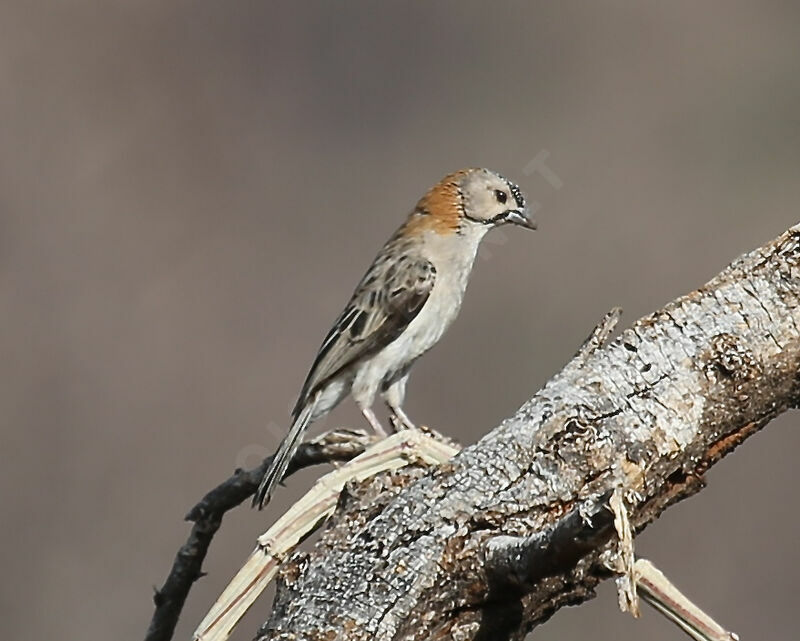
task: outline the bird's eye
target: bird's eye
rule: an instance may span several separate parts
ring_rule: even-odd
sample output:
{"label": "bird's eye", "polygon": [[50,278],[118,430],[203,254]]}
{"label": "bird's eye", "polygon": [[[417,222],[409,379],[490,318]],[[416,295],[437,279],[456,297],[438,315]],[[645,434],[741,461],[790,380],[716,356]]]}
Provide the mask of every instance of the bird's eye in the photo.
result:
{"label": "bird's eye", "polygon": [[507,195],[504,191],[500,190],[495,190],[495,196],[498,202],[502,204],[505,204],[507,200]]}

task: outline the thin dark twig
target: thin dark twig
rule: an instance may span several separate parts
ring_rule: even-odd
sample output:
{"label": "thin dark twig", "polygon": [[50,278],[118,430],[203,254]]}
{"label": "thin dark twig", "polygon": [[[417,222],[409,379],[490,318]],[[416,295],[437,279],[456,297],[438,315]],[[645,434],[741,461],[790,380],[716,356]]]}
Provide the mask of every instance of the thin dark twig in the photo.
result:
{"label": "thin dark twig", "polygon": [[522,593],[543,579],[573,568],[582,557],[605,543],[614,533],[614,517],[608,505],[610,492],[600,498],[591,514],[583,514],[581,506],[577,506],[560,519],[552,529],[526,537],[498,536],[490,540],[486,566],[490,589],[506,592],[510,589],[518,589]]}
{"label": "thin dark twig", "polygon": [[[209,492],[190,510],[184,519],[194,523],[188,538],[178,551],[169,574],[162,587],[156,590],[153,598],[156,607],[145,637],[145,641],[170,641],[192,584],[204,575],[202,566],[212,539],[219,528],[225,513],[239,505],[253,495],[272,460],[271,456],[264,459],[260,465],[250,470],[237,469],[232,476]],[[360,433],[346,430],[334,430],[301,445],[290,464],[284,478],[303,468],[322,463],[349,460],[361,453],[370,444],[370,438]]]}

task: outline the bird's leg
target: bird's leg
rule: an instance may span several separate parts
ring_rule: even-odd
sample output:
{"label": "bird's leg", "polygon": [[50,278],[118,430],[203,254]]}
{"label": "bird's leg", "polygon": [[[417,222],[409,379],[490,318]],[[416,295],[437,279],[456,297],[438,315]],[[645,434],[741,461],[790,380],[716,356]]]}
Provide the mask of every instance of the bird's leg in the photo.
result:
{"label": "bird's leg", "polygon": [[393,414],[389,414],[389,420],[390,424],[394,433],[397,433],[403,429],[403,425],[401,423],[398,417]]}
{"label": "bird's leg", "polygon": [[396,428],[405,429],[416,429],[415,425],[404,411],[400,405],[396,405],[387,400],[387,404],[392,414],[393,422]]}
{"label": "bird's leg", "polygon": [[405,396],[405,390],[408,377],[408,373],[396,379],[390,384],[382,390],[382,397],[389,409],[392,415],[392,422],[396,432],[400,429],[415,429],[416,427],[402,408],[403,401]]}
{"label": "bird's leg", "polygon": [[387,432],[381,424],[379,420],[370,407],[362,407],[361,411],[364,416],[370,424],[373,429],[378,436],[383,437],[389,436]]}

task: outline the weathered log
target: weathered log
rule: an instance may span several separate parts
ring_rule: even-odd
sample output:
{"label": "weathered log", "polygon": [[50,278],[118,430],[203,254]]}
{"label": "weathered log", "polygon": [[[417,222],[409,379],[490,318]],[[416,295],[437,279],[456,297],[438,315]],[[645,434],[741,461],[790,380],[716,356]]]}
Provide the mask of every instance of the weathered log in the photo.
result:
{"label": "weathered log", "polygon": [[[520,639],[559,608],[591,598],[598,582],[612,575],[599,557],[617,543],[603,508],[610,493],[621,489],[633,528],[638,533],[670,505],[702,489],[705,470],[783,411],[798,404],[800,385],[800,225],[736,261],[706,285],[638,321],[607,346],[601,345],[607,328],[600,327],[576,356],[513,416],[445,464],[429,471],[413,467],[379,476],[348,488],[325,534],[311,553],[296,553],[285,565],[271,616],[259,632],[259,639]],[[501,382],[501,374],[486,378]]]}

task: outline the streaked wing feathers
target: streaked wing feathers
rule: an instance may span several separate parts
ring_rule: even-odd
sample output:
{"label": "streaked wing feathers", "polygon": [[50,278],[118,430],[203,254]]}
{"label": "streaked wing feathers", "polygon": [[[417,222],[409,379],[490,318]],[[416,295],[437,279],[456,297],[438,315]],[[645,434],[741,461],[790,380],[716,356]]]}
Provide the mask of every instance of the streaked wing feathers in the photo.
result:
{"label": "streaked wing feathers", "polygon": [[329,379],[357,361],[378,351],[396,339],[417,315],[427,300],[434,285],[436,270],[432,263],[425,259],[404,255],[394,260],[376,261],[359,284],[350,301],[323,342],[306,381],[295,409],[295,414],[304,406],[311,395]]}

